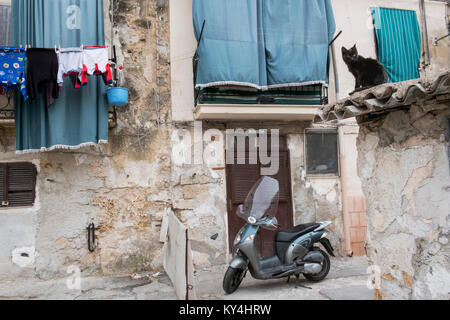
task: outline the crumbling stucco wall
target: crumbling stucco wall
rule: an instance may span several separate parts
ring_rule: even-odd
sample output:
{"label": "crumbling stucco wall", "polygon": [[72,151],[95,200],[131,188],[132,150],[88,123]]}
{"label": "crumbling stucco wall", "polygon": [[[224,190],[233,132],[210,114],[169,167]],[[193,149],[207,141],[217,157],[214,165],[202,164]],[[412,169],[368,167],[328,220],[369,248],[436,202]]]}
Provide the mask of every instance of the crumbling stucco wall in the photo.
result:
{"label": "crumbling stucco wall", "polygon": [[[35,276],[44,279],[68,276],[67,268],[72,265],[81,268],[83,275],[131,273],[161,268],[161,245],[159,241],[159,229],[164,209],[171,201],[170,187],[171,173],[170,136],[170,82],[168,0],[165,6],[158,6],[156,0],[114,0],[114,39],[120,63],[124,65],[126,76],[126,85],[130,92],[129,104],[118,111],[117,126],[109,131],[109,144],[67,152],[56,151],[47,153],[20,155],[15,154],[15,128],[0,125],[0,162],[32,161],[38,168],[36,204],[32,208],[0,209],[0,241],[3,245],[0,254],[0,279],[13,278],[19,276]],[[25,269],[13,261],[15,249],[33,248],[34,258]],[[93,221],[97,227],[98,245],[94,253],[88,252],[86,226]],[[109,1],[105,1],[107,10]]]}
{"label": "crumbling stucco wall", "polygon": [[367,244],[368,256],[371,264],[380,268],[381,286],[377,292],[377,299],[447,299],[450,287],[450,246],[449,242],[450,220],[450,181],[448,151],[448,143],[446,139],[446,118],[450,113],[450,103],[446,102],[439,103],[435,101],[424,105],[414,105],[409,109],[392,112],[378,120],[362,126],[358,140],[358,168],[367,202],[368,235]]}

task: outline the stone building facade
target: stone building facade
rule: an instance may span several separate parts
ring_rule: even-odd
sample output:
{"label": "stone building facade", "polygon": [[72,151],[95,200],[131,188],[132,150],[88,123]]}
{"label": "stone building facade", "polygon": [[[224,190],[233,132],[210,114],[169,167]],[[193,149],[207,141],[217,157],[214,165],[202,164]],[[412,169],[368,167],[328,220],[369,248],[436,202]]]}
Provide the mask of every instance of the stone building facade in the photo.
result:
{"label": "stone building facade", "polygon": [[[168,3],[164,7],[158,6],[156,1],[114,1],[114,43],[117,47],[118,59],[126,71],[126,82],[131,94],[127,108],[117,109],[117,119],[109,130],[109,144],[85,148],[71,152],[58,150],[53,152],[21,155],[15,154],[15,130],[13,120],[0,120],[0,162],[33,162],[37,169],[36,201],[32,208],[0,208],[0,234],[2,245],[0,256],[0,279],[10,279],[18,277],[37,277],[41,279],[65,277],[69,266],[78,266],[84,275],[133,273],[161,268],[160,257],[162,246],[159,242],[159,229],[164,208],[172,203],[171,187],[172,173],[170,144],[171,122]],[[86,227],[92,222],[99,228],[96,232],[98,237],[97,249],[92,253],[88,252]],[[104,1],[106,36],[110,38],[109,1]],[[23,251],[31,252],[21,267],[14,262],[16,255],[20,257]]]}
{"label": "stone building facade", "polygon": [[[223,166],[200,163],[177,165],[173,155],[175,137],[187,132],[195,138],[196,120],[202,124],[200,139],[204,149],[218,141],[203,134],[214,128],[215,137],[223,136],[227,129],[278,129],[286,139],[289,155],[293,223],[332,220],[330,239],[338,255],[353,255],[352,239],[365,239],[365,202],[356,168],[356,139],[360,130],[354,120],[322,125],[312,125],[312,119],[317,106],[297,108],[298,115],[275,110],[264,119],[259,117],[207,118],[196,112],[193,99],[192,58],[196,43],[193,37],[191,2],[187,0],[113,0],[114,21],[109,18],[111,1],[105,0],[105,24],[108,41],[116,46],[119,62],[125,68],[126,86],[130,90],[129,104],[112,114],[108,144],[68,151],[59,150],[45,153],[17,155],[15,151],[15,130],[13,121],[0,119],[0,162],[31,162],[37,167],[36,201],[32,208],[0,208],[0,280],[21,277],[49,279],[67,276],[68,267],[75,266],[81,268],[82,276],[97,275],[126,274],[162,270],[162,245],[159,241],[160,228],[165,209],[171,208],[180,220],[189,227],[195,267],[201,268],[228,262],[230,255],[227,186],[227,169]],[[337,131],[339,140],[340,175],[312,176],[306,174],[305,133],[307,129],[324,129]],[[332,64],[329,94],[330,103],[345,95],[352,87],[342,60],[339,56]],[[366,34],[353,34],[347,19],[359,19],[365,11],[351,13],[351,17],[337,14],[347,7],[341,0],[333,2],[339,27],[345,30],[343,38],[337,39],[336,46],[352,44],[367,35],[372,35],[373,30],[367,30]],[[92,253],[88,251],[86,227],[92,222],[97,226],[97,249]],[[364,54],[375,56],[374,44],[361,47]],[[431,30],[433,35],[442,34],[441,25]],[[435,10],[430,10],[430,17],[436,17]],[[358,230],[352,233],[352,225]]]}
{"label": "stone building facade", "polygon": [[[0,120],[0,159],[1,163],[30,162],[37,167],[36,200],[31,208],[0,208],[0,235],[3,245],[0,251],[0,279],[10,279],[18,277],[33,277],[49,279],[67,276],[68,267],[80,267],[83,276],[121,274],[162,270],[162,245],[159,241],[160,228],[165,208],[171,208],[180,220],[190,228],[195,267],[199,268],[226,263],[230,257],[228,234],[226,170],[222,167],[211,167],[204,163],[178,166],[172,160],[173,132],[188,131],[194,136],[193,105],[187,104],[192,119],[180,119],[173,115],[177,110],[173,109],[171,67],[176,61],[171,61],[170,8],[174,8],[172,2],[151,0],[136,1],[126,0],[115,1],[113,23],[109,17],[110,1],[104,1],[106,36],[110,44],[116,45],[119,63],[125,67],[126,85],[130,92],[129,103],[125,108],[117,108],[111,119],[108,144],[68,151],[58,150],[44,153],[16,154],[14,120]],[[289,122],[281,118],[276,121],[247,120],[229,121],[203,121],[202,135],[210,128],[223,133],[230,128],[277,129],[286,137],[290,152],[293,217],[293,223],[333,220],[330,238],[338,254],[346,254],[343,245],[344,231],[342,211],[342,197],[340,176],[335,175],[325,178],[307,177],[305,173],[304,141],[305,129],[310,127],[310,120]],[[93,253],[88,251],[86,227],[92,222],[96,225],[97,247]],[[357,135],[349,130],[348,137],[354,141]]]}

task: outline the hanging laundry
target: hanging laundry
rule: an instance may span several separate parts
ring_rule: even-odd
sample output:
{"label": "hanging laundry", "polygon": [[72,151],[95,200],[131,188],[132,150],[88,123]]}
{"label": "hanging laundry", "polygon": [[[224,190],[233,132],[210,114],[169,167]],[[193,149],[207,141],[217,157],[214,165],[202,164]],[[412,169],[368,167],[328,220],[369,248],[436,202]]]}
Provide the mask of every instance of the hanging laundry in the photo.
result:
{"label": "hanging laundry", "polygon": [[103,78],[106,85],[113,84],[111,69],[109,63],[109,57],[107,48],[85,48],[83,51],[83,66],[81,76],[81,82],[83,86],[87,84],[88,80],[87,76],[98,75],[103,75]]}
{"label": "hanging laundry", "polygon": [[80,88],[81,84],[81,74],[83,70],[83,50],[80,48],[63,48],[58,51],[58,56],[59,66],[57,80],[59,86],[63,88],[63,77],[71,76],[75,76],[76,81],[75,86],[76,89]]}
{"label": "hanging laundry", "polygon": [[57,80],[58,70],[58,58],[54,49],[31,48],[27,50],[26,54],[28,59],[27,78],[27,83],[30,89],[29,92],[30,99],[35,99],[36,95],[34,90],[36,85],[39,93],[45,93],[46,97],[47,105],[53,104],[55,99],[59,98],[59,92]]}
{"label": "hanging laundry", "polygon": [[22,94],[25,100],[28,100],[27,85],[25,79],[25,50],[21,48],[0,47],[0,83],[3,88],[7,91],[11,90],[16,87],[19,87]]}

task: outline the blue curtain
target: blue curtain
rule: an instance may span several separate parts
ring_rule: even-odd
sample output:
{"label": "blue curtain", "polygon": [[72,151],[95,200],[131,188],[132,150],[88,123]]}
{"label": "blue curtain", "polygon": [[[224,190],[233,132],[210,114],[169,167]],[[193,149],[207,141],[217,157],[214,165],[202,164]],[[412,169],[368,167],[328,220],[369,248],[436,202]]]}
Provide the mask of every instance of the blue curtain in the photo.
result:
{"label": "blue curtain", "polygon": [[[101,77],[90,77],[88,85],[76,91],[70,78],[65,78],[64,86],[59,98],[53,105],[46,107],[44,95],[39,95],[34,101],[25,101],[17,96],[15,100],[16,128],[16,150],[21,151],[44,151],[56,148],[75,148],[85,144],[104,142],[108,141],[108,106],[105,94],[106,87]],[[63,47],[78,47],[82,45],[104,45],[103,0],[13,0],[12,7],[13,44],[16,46],[30,44],[36,48],[52,48],[56,45]]]}
{"label": "blue curtain", "polygon": [[229,84],[239,84],[264,89],[284,86],[328,83],[328,48],[335,31],[334,17],[330,0],[200,0],[193,0],[193,15],[195,35],[198,41],[203,22],[205,21],[205,28],[198,50],[199,59],[196,82],[198,87]]}
{"label": "blue curtain", "polygon": [[373,7],[372,10],[374,21],[377,40],[379,61],[384,65],[389,77],[389,82],[399,82],[421,77],[418,70],[421,57],[421,37],[419,25],[415,11]]}
{"label": "blue curtain", "polygon": [[264,0],[264,24],[265,46],[267,59],[268,81],[269,87],[303,84],[328,84],[328,48],[336,29],[332,7],[330,0]]}
{"label": "blue curtain", "polygon": [[205,26],[200,45],[198,49],[199,60],[197,78],[197,85],[201,87],[206,85],[243,84],[258,87],[267,85],[266,62],[264,50],[264,44],[262,20],[262,0],[194,0],[193,6],[194,31],[198,41],[204,20]]}

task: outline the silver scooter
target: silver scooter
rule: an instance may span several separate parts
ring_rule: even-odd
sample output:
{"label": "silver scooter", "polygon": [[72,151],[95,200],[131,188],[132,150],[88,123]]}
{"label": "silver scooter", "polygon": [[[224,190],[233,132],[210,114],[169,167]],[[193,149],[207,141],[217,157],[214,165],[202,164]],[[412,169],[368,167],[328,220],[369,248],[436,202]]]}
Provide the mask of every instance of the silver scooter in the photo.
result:
{"label": "silver scooter", "polygon": [[301,273],[311,281],[322,281],[328,275],[330,268],[330,260],[328,254],[314,245],[320,242],[330,255],[334,256],[332,247],[327,237],[327,232],[325,228],[329,226],[331,222],[314,223],[299,225],[290,230],[277,232],[274,241],[275,256],[265,259],[261,259],[254,242],[256,235],[260,229],[277,230],[280,226],[275,216],[277,212],[279,196],[279,182],[271,177],[261,177],[249,192],[244,204],[238,207],[236,214],[248,223],[239,231],[235,239],[234,244],[236,251],[223,280],[223,289],[228,294],[235,292],[249,271],[253,278],[261,280],[275,279],[294,276],[298,279]]}

